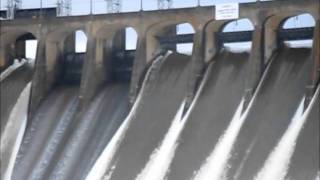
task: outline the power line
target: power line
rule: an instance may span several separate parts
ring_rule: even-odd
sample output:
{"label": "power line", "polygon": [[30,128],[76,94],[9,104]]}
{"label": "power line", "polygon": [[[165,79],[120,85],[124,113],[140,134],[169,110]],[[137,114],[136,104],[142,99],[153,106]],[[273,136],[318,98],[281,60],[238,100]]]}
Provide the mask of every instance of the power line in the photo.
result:
{"label": "power line", "polygon": [[173,2],[173,0],[158,0],[158,9],[168,9],[172,8]]}
{"label": "power line", "polygon": [[22,4],[21,0],[7,0],[7,10],[8,8],[7,14],[7,18],[10,19],[14,19],[14,15],[16,10],[21,8]]}
{"label": "power line", "polygon": [[72,5],[72,1],[70,0],[57,0],[57,12],[58,16],[67,16],[71,15]]}
{"label": "power line", "polygon": [[106,1],[106,5],[107,13],[117,13],[121,12],[122,6],[122,0],[104,0]]}

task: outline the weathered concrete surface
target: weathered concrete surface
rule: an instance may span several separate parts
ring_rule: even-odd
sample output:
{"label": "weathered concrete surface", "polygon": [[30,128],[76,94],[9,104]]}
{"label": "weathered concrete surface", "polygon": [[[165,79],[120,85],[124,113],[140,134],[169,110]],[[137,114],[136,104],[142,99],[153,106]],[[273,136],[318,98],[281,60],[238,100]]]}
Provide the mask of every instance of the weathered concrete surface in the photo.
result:
{"label": "weathered concrete surface", "polygon": [[25,63],[25,64],[16,69],[8,76],[2,81],[0,83],[0,106],[1,114],[0,112],[1,124],[1,135],[7,123],[8,119],[13,107],[16,103],[22,91],[26,86],[32,79],[33,70],[33,66],[29,63]]}
{"label": "weathered concrete surface", "polygon": [[[112,173],[111,178],[116,180],[120,179],[124,180],[135,179],[136,177],[144,167],[153,151],[161,142],[165,135],[169,127],[186,95],[186,91],[188,79],[188,74],[190,71],[190,61],[189,57],[183,55],[171,54],[160,66],[158,71],[151,75],[152,81],[147,82],[144,93],[141,100],[134,117],[131,121],[124,138],[120,145],[120,146],[112,160],[111,168],[106,170],[106,174]],[[116,169],[110,169],[115,165]]]}
{"label": "weathered concrete surface", "polygon": [[[292,180],[309,179],[316,179],[317,175],[319,178],[319,153],[320,149],[319,142],[319,130],[320,108],[320,99],[319,95],[317,95],[315,104],[310,108],[312,109],[298,138],[296,142],[296,147],[292,157],[291,161],[287,175],[287,178]],[[317,89],[320,89],[319,85]]]}
{"label": "weathered concrete surface", "polygon": [[1,169],[1,173],[0,178],[5,180],[10,179],[13,168],[15,161],[23,136],[27,123],[28,105],[30,94],[31,87],[31,83],[28,84],[21,93],[17,101],[12,110],[8,119],[8,122],[1,133],[0,142],[1,140],[0,149]]}
{"label": "weathered concrete surface", "polygon": [[203,90],[188,119],[177,143],[177,147],[167,178],[174,180],[179,180],[192,179],[195,171],[197,171],[205,161],[208,156],[210,155],[219,139],[227,128],[241,100],[245,93],[245,89],[246,67],[249,63],[249,53],[232,53],[224,51],[214,58],[212,64],[209,77]]}
{"label": "weathered concrete surface", "polygon": [[240,131],[233,149],[232,157],[229,163],[230,168],[226,176],[232,179],[237,179],[241,180],[252,179],[257,175],[259,171],[263,166],[266,159],[278,142],[281,137],[288,127],[297,109],[305,94],[305,89],[307,86],[310,79],[309,73],[312,69],[311,49],[289,49],[285,48],[280,50],[279,54],[272,60],[271,65],[266,78],[261,87],[261,91],[258,92],[256,99]]}
{"label": "weathered concrete surface", "polygon": [[127,115],[129,110],[129,86],[127,82],[123,83],[111,83],[104,86],[90,104],[88,108],[81,118],[76,120],[77,121],[73,124],[74,130],[68,136],[67,141],[59,154],[56,156],[55,161],[51,162],[51,168],[48,168],[46,173],[42,178],[51,177],[49,179],[81,180],[85,179],[89,171],[103,150],[115,133]]}
{"label": "weathered concrete surface", "polygon": [[[68,36],[78,30],[82,30],[87,35],[88,41],[79,93],[75,95],[79,100],[79,104],[75,110],[76,120],[83,115],[100,88],[109,78],[111,55],[114,46],[118,46],[115,37],[117,33],[122,31],[126,27],[132,27],[137,31],[138,41],[130,87],[130,103],[134,102],[139,89],[139,82],[147,65],[152,61],[161,47],[155,36],[167,33],[170,28],[181,23],[190,23],[195,30],[193,53],[191,57],[190,73],[182,73],[189,77],[183,77],[183,81],[186,81],[185,94],[180,94],[168,99],[168,101],[174,101],[174,104],[164,105],[169,117],[174,113],[179,98],[187,97],[187,101],[190,103],[197,88],[197,84],[201,78],[205,65],[209,60],[221,53],[221,45],[215,38],[215,33],[220,32],[223,26],[230,21],[214,21],[214,7],[199,7],[197,8],[175,9],[162,11],[142,12],[100,15],[69,17],[62,17],[43,19],[1,21],[0,38],[0,66],[4,67],[9,63],[8,59],[14,49],[13,44],[18,37],[26,33],[32,33],[39,40],[37,51],[35,70],[32,86],[32,93],[30,102],[29,119],[36,119],[40,111],[61,112],[61,109],[50,109],[46,98],[52,98],[50,91],[55,85],[61,66],[60,62],[66,52],[72,49],[73,45],[68,44]],[[253,35],[253,48],[248,61],[249,65],[246,70],[245,88],[246,92],[246,101],[249,102],[266,64],[275,56],[280,48],[277,37],[277,31],[284,20],[289,17],[303,13],[310,13],[317,21],[314,36],[314,43],[312,53],[313,62],[309,72],[309,77],[306,88],[309,93],[308,97],[311,97],[319,80],[319,0],[284,0],[282,1],[274,1],[240,4],[240,18],[248,18],[253,24],[255,28]],[[151,127],[150,134],[154,132],[157,139],[145,144],[146,148],[142,151],[147,155],[141,155],[138,165],[122,160],[120,168],[116,169],[114,177],[131,178],[142,168],[149,154],[161,139],[169,124],[170,118],[164,118],[164,122],[160,128]],[[138,122],[131,132],[133,137],[145,137],[137,131],[144,123],[151,114],[145,114],[144,121]],[[32,174],[30,170],[23,168],[30,168],[25,164],[20,167],[21,174],[16,177],[22,179],[27,176],[34,177],[38,173]],[[137,141],[131,139],[124,145],[138,151],[139,147],[130,144]],[[164,101],[155,94],[149,100]],[[121,153],[128,157],[132,153],[122,149]],[[169,65],[167,71],[177,66],[175,62]],[[163,93],[167,91],[158,88],[155,92]],[[30,161],[35,162],[33,155],[29,155]],[[151,111],[157,114],[159,109],[155,108]],[[48,121],[57,117],[47,117]],[[126,169],[130,169],[126,174],[122,174]],[[51,141],[51,147],[57,148]],[[35,144],[35,149],[41,145]],[[135,157],[129,159],[135,162]],[[46,138],[40,139],[44,142]],[[50,128],[42,124],[46,128]]]}
{"label": "weathered concrete surface", "polygon": [[60,152],[58,148],[64,147],[64,140],[67,136],[67,132],[72,132],[73,126],[73,118],[76,112],[78,105],[78,87],[56,87],[42,103],[41,107],[37,110],[33,119],[29,119],[20,149],[17,157],[12,176],[12,179],[18,180],[21,179],[36,179],[41,178],[45,171],[50,166],[49,162],[54,162],[55,157],[57,152]]}
{"label": "weathered concrete surface", "polygon": [[48,98],[44,101],[31,122],[29,122],[24,140],[20,150],[13,174],[13,179],[29,180],[38,179],[64,179],[68,180],[75,179],[75,180],[84,179],[93,164],[122,122],[125,118],[129,109],[129,102],[128,93],[129,87],[128,83],[113,83],[105,86],[89,105],[85,112],[79,119],[74,116],[77,109],[78,98],[75,87],[60,87],[51,92]]}
{"label": "weathered concrete surface", "polygon": [[[10,51],[10,47],[16,38],[25,33],[29,32],[35,35],[39,39],[37,61],[43,61],[37,63],[36,69],[36,73],[38,77],[34,79],[33,90],[31,102],[31,113],[38,107],[40,101],[47,94],[47,90],[52,86],[52,80],[57,72],[57,61],[65,48],[61,42],[65,41],[66,36],[76,30],[83,30],[88,37],[88,49],[80,93],[80,101],[84,106],[88,104],[99,87],[105,79],[101,75],[105,74],[101,67],[105,67],[100,60],[108,57],[108,53],[101,56],[101,49],[103,49],[104,40],[111,41],[117,32],[125,27],[133,27],[139,36],[130,92],[131,96],[131,102],[133,102],[137,94],[138,86],[138,82],[146,65],[148,60],[152,59],[160,45],[154,36],[163,33],[165,28],[181,23],[190,23],[194,28],[196,32],[194,47],[193,61],[195,61],[194,69],[194,73],[197,77],[201,74],[203,57],[210,58],[219,48],[213,44],[207,43],[208,39],[203,40],[205,29],[207,24],[214,20],[214,7],[196,7],[198,8],[175,9],[162,11],[138,12],[113,14],[82,16],[66,17],[56,17],[44,19],[32,19],[27,21],[22,19],[11,21],[1,21],[1,39],[0,64],[5,65]],[[282,21],[288,17],[304,13],[310,13],[316,20],[319,19],[319,1],[315,0],[285,0],[281,1],[271,1],[240,4],[240,18],[249,18],[256,28],[253,41],[254,45],[254,49],[252,55],[252,70],[249,71],[250,75],[247,85],[249,99],[256,86],[262,71],[263,63],[270,59],[274,49],[277,47],[275,30]],[[190,97],[194,92],[194,83],[190,83],[189,91]],[[93,72],[97,73],[94,78],[91,77]],[[206,49],[206,45],[212,46]],[[220,27],[224,26],[223,22]]]}

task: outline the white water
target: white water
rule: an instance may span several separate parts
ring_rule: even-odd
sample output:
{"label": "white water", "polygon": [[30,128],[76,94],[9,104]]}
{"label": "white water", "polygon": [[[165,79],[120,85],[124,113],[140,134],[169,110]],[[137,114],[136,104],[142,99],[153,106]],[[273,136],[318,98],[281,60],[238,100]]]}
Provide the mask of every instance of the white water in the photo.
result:
{"label": "white water", "polygon": [[237,109],[229,126],[225,132],[225,134],[221,137],[214,150],[211,154],[207,159],[205,163],[200,169],[197,173],[194,178],[194,180],[217,180],[221,179],[222,174],[229,155],[229,151],[227,150],[231,149],[231,148],[240,128],[243,123],[243,118],[241,118],[241,113],[243,109],[244,100],[242,100]]}
{"label": "white water", "polygon": [[181,130],[184,123],[181,121],[184,108],[185,108],[185,101],[183,101],[172,123],[170,128],[163,141],[161,146],[154,151],[150,157],[150,160],[142,171],[136,178],[136,180],[150,180],[148,179],[158,180],[163,179],[169,164],[168,159],[172,158],[173,153],[171,153],[171,149],[174,148],[175,150],[176,143],[175,143],[178,135]]}
{"label": "white water", "polygon": [[180,135],[195,105],[198,100],[210,73],[211,65],[210,65],[207,70],[205,75],[193,100],[186,114],[182,117],[183,110],[185,105],[185,101],[183,101],[169,129],[169,130],[160,146],[152,153],[148,162],[144,168],[136,178],[136,180],[160,180],[164,179],[168,169],[171,163],[174,156],[175,151],[178,144],[177,142]]}
{"label": "white water", "polygon": [[256,90],[247,108],[243,114],[241,114],[243,107],[244,100],[241,101],[237,109],[231,122],[226,130],[219,140],[213,151],[209,156],[205,162],[201,167],[199,171],[197,171],[193,179],[196,180],[219,180],[224,178],[223,175],[226,174],[228,164],[227,163],[230,157],[230,154],[239,132],[244,122],[247,117],[249,112],[252,107],[257,95],[260,90],[266,76],[270,68],[270,63],[267,67],[263,75],[261,80],[258,85]]}
{"label": "white water", "polygon": [[21,93],[9,116],[8,122],[1,137],[1,145],[0,147],[1,157],[2,160],[5,155],[6,157],[10,156],[10,160],[5,165],[5,162],[1,161],[2,170],[4,170],[1,179],[6,180],[10,180],[14,165],[15,160],[24,134],[27,122],[28,104],[30,95],[31,83],[28,83],[24,89]]}
{"label": "white water", "polygon": [[102,179],[107,180],[111,178],[112,172],[116,167],[114,167],[114,166],[110,168],[114,156],[126,133],[127,129],[128,129],[132,119],[134,118],[145,90],[145,88],[148,78],[150,75],[154,65],[164,57],[160,56],[161,57],[157,58],[149,69],[147,73],[138,96],[133,106],[128,115],[120,127],[110,141],[96,162],[89,173],[86,178],[86,180],[100,180]]}
{"label": "white water", "polygon": [[0,82],[2,81],[12,73],[12,72],[20,67],[26,63],[27,63],[27,60],[23,59],[22,60],[20,63],[17,59],[15,59],[13,64],[10,66],[4,71],[0,74]]}
{"label": "white water", "polygon": [[291,158],[295,149],[296,141],[299,135],[302,128],[306,121],[311,109],[319,95],[320,88],[318,88],[311,102],[305,112],[303,114],[303,110],[304,98],[301,102],[292,120],[292,121],[287,130],[271,154],[270,154],[263,167],[257,175],[255,180],[269,180],[271,179],[284,180],[288,170]]}

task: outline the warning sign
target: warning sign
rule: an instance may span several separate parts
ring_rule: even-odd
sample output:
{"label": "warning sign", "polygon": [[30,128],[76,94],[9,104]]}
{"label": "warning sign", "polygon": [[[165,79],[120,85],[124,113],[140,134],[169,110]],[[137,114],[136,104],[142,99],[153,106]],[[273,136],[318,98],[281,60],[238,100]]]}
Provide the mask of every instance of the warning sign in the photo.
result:
{"label": "warning sign", "polygon": [[216,20],[222,20],[235,19],[239,18],[239,4],[237,3],[230,3],[226,4],[217,4],[215,10],[215,14]]}

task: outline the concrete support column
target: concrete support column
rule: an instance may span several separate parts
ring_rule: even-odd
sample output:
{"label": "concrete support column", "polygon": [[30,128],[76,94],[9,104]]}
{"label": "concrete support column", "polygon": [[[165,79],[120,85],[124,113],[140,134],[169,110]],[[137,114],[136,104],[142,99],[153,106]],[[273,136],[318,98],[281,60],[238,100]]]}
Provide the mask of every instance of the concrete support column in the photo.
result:
{"label": "concrete support column", "polygon": [[317,19],[316,24],[314,29],[313,38],[312,57],[314,64],[309,85],[307,87],[305,106],[306,107],[310,102],[313,96],[318,84],[319,84],[320,79],[320,20],[318,20]]}
{"label": "concrete support column", "polygon": [[69,35],[65,41],[64,52],[69,53],[74,53],[75,51],[75,47],[76,49],[75,45],[76,37],[76,32],[74,32],[70,35]]}
{"label": "concrete support column", "polygon": [[95,66],[96,52],[97,40],[94,36],[88,35],[87,40],[87,50],[83,64],[82,75],[81,83],[80,88],[80,103],[81,107],[86,107],[94,95],[100,83],[97,77],[95,77],[95,73],[96,68]]}
{"label": "concrete support column", "polygon": [[119,50],[124,50],[126,45],[126,30],[125,28],[120,30],[115,34],[113,47],[115,51]]}
{"label": "concrete support column", "polygon": [[35,61],[35,68],[33,77],[32,82],[31,93],[28,117],[28,119],[32,118],[41,101],[45,96],[47,94],[48,88],[47,83],[46,60],[46,54],[45,39],[44,37],[40,37],[38,41],[36,58]]}
{"label": "concrete support column", "polygon": [[263,63],[266,64],[271,58],[274,53],[278,47],[277,32],[278,29],[281,21],[278,19],[274,20],[270,20],[264,27],[264,37],[266,37],[264,40],[264,50]]}
{"label": "concrete support column", "polygon": [[9,56],[8,55],[8,50],[6,49],[9,49],[5,46],[1,46],[0,49],[0,71],[4,70],[8,65]]}
{"label": "concrete support column", "polygon": [[264,35],[263,26],[260,24],[255,26],[255,30],[253,31],[252,40],[252,46],[251,53],[249,59],[249,64],[247,68],[247,74],[245,94],[245,107],[248,105],[259,82],[264,67],[263,58],[263,39]]}
{"label": "concrete support column", "polygon": [[194,35],[194,37],[193,50],[191,60],[192,61],[190,77],[188,82],[187,93],[187,107],[190,105],[193,99],[197,89],[200,81],[203,75],[205,64],[205,34],[203,29],[201,28],[202,29],[197,29]]}
{"label": "concrete support column", "polygon": [[[16,55],[15,54],[15,46],[14,42],[11,41],[11,39],[8,40],[4,38],[1,38],[0,45],[0,68],[1,72],[3,70],[12,64],[14,59]],[[5,33],[4,36],[6,35]]]}
{"label": "concrete support column", "polygon": [[80,92],[80,104],[82,108],[87,107],[94,96],[99,89],[104,83],[110,79],[108,69],[110,69],[111,64],[112,42],[113,33],[110,33],[104,37],[98,37],[93,34],[90,30],[88,33],[87,50],[85,57],[83,66],[81,83]]}
{"label": "concrete support column", "polygon": [[16,58],[25,58],[26,56],[26,41],[18,41],[15,46],[16,50]]}
{"label": "concrete support column", "polygon": [[[172,27],[168,27],[167,26],[165,35],[168,36],[173,36],[177,35],[177,26],[170,26]],[[172,45],[167,45],[166,47],[162,47],[160,48],[165,48],[169,50],[176,51],[177,49],[176,44],[170,44]]]}
{"label": "concrete support column", "polygon": [[209,62],[220,50],[221,48],[221,44],[218,40],[217,38],[217,34],[221,31],[221,27],[227,22],[224,21],[214,21],[207,25],[205,29],[205,62]]}
{"label": "concrete support column", "polygon": [[147,50],[146,33],[139,33],[138,36],[137,48],[136,51],[135,58],[133,66],[131,81],[130,88],[130,103],[133,104],[138,94],[139,86],[139,82],[143,75],[143,73],[146,67],[148,59],[147,58]]}
{"label": "concrete support column", "polygon": [[312,84],[313,84],[317,85],[315,84],[319,83],[320,79],[320,20],[319,18],[316,22],[316,25],[314,30],[313,51],[314,69],[312,78],[313,80]]}

